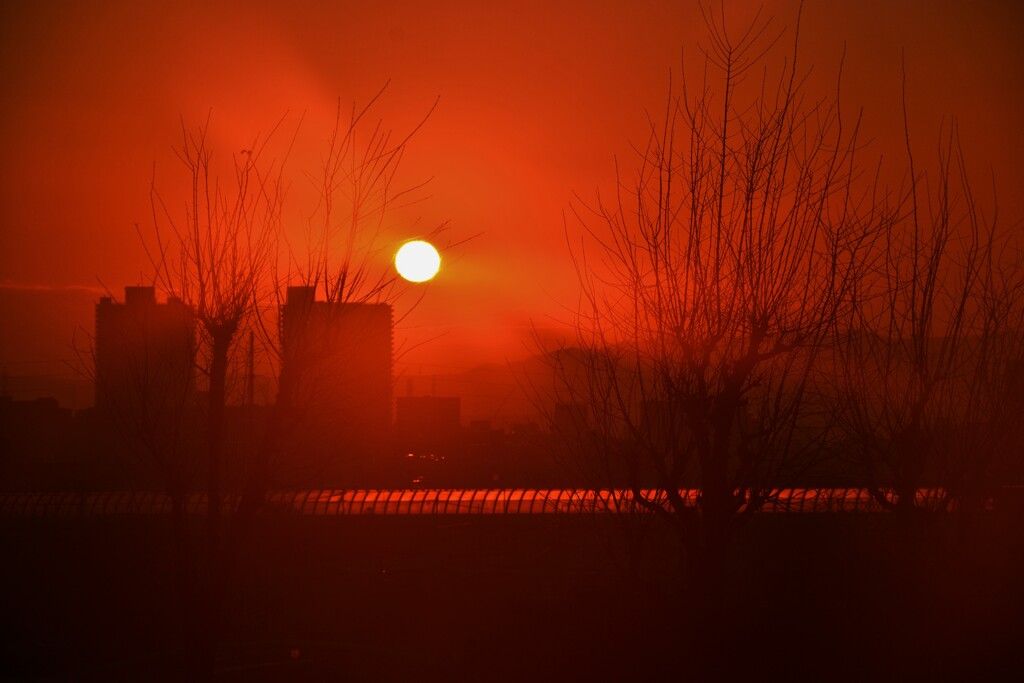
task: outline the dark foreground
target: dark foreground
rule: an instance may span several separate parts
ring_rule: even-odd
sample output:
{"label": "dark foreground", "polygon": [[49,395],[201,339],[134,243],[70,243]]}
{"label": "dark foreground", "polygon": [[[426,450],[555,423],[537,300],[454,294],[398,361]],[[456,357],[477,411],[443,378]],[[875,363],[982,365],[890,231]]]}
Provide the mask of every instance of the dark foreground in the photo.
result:
{"label": "dark foreground", "polygon": [[[263,517],[229,598],[216,681],[335,680],[541,680],[1019,680],[1024,673],[1024,539],[1019,518],[994,514],[968,529],[952,516],[899,528],[886,515],[783,515],[757,516],[738,541],[729,571],[725,635],[708,644],[686,603],[693,598],[678,589],[672,544],[656,526],[639,529],[616,516],[458,517]],[[170,573],[170,538],[167,517],[119,516],[71,519],[0,520],[3,541],[0,676],[12,680],[154,680],[171,677],[177,660],[178,611]]]}

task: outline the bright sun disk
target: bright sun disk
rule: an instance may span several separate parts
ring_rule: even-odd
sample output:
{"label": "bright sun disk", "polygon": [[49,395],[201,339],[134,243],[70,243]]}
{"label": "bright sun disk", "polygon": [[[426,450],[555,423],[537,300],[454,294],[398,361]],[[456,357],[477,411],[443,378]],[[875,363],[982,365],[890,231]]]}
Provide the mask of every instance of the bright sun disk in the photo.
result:
{"label": "bright sun disk", "polygon": [[400,247],[395,257],[395,267],[399,274],[405,279],[412,282],[424,282],[435,276],[439,269],[441,260],[438,252],[430,243],[420,240],[408,241]]}

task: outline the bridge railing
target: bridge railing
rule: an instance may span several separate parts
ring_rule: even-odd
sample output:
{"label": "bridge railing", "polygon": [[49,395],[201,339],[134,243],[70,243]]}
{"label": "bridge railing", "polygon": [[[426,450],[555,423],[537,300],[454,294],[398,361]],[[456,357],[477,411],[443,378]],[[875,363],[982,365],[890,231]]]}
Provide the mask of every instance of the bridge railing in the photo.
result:
{"label": "bridge railing", "polygon": [[[388,489],[280,491],[268,495],[268,508],[286,513],[319,516],[354,515],[448,515],[633,513],[646,510],[627,489],[537,489]],[[17,493],[0,495],[0,517],[67,517],[107,515],[171,514],[173,500],[165,494],[146,492],[93,492],[89,493]],[[786,513],[881,512],[885,509],[866,488],[784,488],[771,491],[756,512],[761,513]],[[918,489],[916,505],[929,510],[943,510],[948,498],[941,488]],[[207,506],[205,496],[193,493],[180,501],[187,514],[203,514]],[[664,491],[649,489],[640,492],[646,501],[665,506],[669,505]],[[683,489],[678,493],[685,506],[698,506],[700,493],[697,489]],[[228,496],[224,505],[234,508],[239,499]],[[884,492],[891,500],[892,492]]]}

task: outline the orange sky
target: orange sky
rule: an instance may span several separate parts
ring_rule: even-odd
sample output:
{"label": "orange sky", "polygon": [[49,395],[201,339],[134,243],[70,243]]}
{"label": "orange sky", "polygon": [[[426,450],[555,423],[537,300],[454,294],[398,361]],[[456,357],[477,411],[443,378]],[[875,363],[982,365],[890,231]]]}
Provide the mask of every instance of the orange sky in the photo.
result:
{"label": "orange sky", "polygon": [[[284,116],[291,132],[305,114],[287,169],[294,178],[289,231],[302,222],[305,171],[313,171],[337,103],[365,102],[390,78],[391,84],[374,114],[401,134],[440,98],[436,112],[411,143],[400,177],[408,185],[433,177],[421,203],[394,216],[386,228],[379,266],[398,242],[450,220],[446,240],[480,235],[444,256],[446,267],[395,336],[419,345],[403,359],[421,372],[442,372],[529,355],[529,325],[549,327],[575,299],[561,217],[576,193],[589,198],[598,186],[611,188],[615,156],[630,158],[630,143],[644,140],[645,111],[662,107],[670,68],[678,68],[681,47],[693,54],[703,31],[695,2],[345,2],[341,1],[176,2],[4,3],[0,16],[3,106],[0,128],[0,363],[10,375],[58,371],[59,360],[72,357],[71,340],[76,325],[91,331],[94,302],[101,290],[144,282],[146,264],[134,225],[150,226],[148,188],[152,171],[171,193],[182,171],[170,151],[180,137],[179,118],[195,127],[212,111],[212,144],[224,156],[238,151]],[[832,88],[845,41],[844,103],[865,107],[866,158],[900,156],[900,49],[906,50],[912,132],[923,153],[932,151],[943,116],[958,115],[969,159],[984,185],[992,168],[1006,221],[1024,216],[1021,196],[1024,105],[1024,14],[1016,2],[846,0],[808,3],[804,10],[801,60],[814,67],[811,89]],[[793,23],[795,2],[769,0],[763,5],[778,27]],[[749,20],[761,2],[728,2],[733,21]]]}

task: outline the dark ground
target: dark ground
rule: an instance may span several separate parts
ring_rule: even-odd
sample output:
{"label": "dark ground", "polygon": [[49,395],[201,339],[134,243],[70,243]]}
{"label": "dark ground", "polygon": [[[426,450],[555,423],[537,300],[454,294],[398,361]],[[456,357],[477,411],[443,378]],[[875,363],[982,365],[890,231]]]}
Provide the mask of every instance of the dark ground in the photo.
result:
{"label": "dark ground", "polygon": [[[645,539],[645,553],[631,570],[620,518],[515,516],[326,518],[264,517],[232,591],[216,681],[330,680],[524,680],[1020,680],[1024,672],[1024,541],[1019,518],[990,515],[968,532],[951,516],[899,530],[888,515],[778,515],[757,516],[738,540],[728,579],[727,637],[711,644],[694,639],[701,632],[674,577],[672,544],[654,526]],[[0,677],[6,680],[154,680],[176,659],[177,612],[170,576],[168,520],[159,516],[0,521],[0,540],[3,544]],[[710,649],[720,648],[712,675],[697,669]]]}

